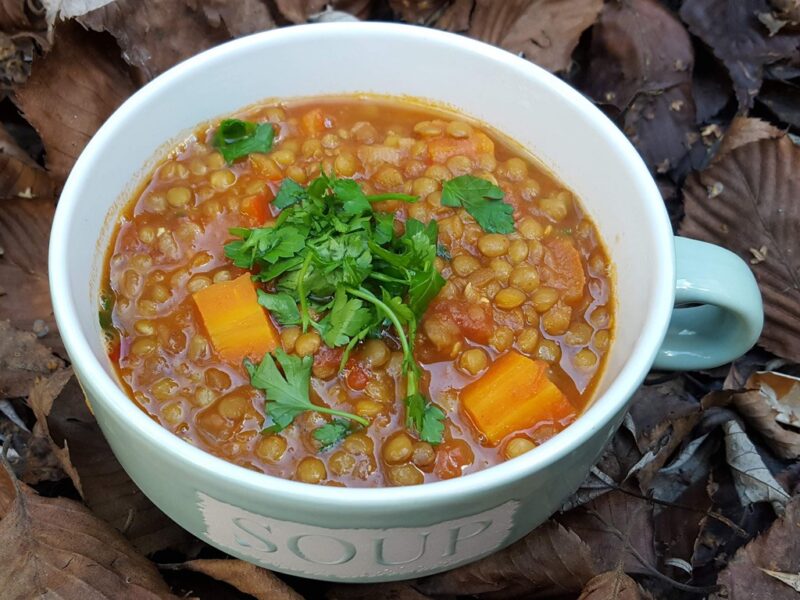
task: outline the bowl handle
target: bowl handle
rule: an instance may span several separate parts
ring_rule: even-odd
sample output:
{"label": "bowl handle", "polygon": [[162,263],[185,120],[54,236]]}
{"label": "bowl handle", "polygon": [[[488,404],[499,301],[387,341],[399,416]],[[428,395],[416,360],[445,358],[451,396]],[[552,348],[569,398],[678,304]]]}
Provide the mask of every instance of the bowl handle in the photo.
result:
{"label": "bowl handle", "polygon": [[726,249],[704,242],[676,236],[675,240],[676,260],[676,286],[675,305],[666,336],[654,363],[654,368],[669,370],[695,370],[715,367],[729,362],[742,355],[756,343],[762,330],[764,318],[762,300],[758,286],[751,270],[741,258]]}

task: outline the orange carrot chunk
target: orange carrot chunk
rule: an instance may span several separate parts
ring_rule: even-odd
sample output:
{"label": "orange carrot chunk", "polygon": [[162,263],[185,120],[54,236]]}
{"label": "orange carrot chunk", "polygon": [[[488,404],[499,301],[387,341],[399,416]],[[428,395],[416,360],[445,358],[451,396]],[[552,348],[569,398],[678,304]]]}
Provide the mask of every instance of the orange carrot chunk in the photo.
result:
{"label": "orange carrot chunk", "polygon": [[233,363],[240,363],[244,358],[248,357],[260,360],[266,352],[271,352],[279,346],[279,335],[269,319],[266,311],[258,304],[256,291],[249,274],[245,274],[233,280],[216,283],[192,294],[193,299],[200,313],[206,330],[217,353],[223,360]]}
{"label": "orange carrot chunk", "polygon": [[547,377],[545,363],[528,358],[515,351],[510,351],[495,361],[483,376],[463,389],[460,395],[461,405],[476,429],[485,436],[490,444],[497,445],[508,434],[531,428],[541,421],[558,422],[575,415],[575,409],[562,392]]}

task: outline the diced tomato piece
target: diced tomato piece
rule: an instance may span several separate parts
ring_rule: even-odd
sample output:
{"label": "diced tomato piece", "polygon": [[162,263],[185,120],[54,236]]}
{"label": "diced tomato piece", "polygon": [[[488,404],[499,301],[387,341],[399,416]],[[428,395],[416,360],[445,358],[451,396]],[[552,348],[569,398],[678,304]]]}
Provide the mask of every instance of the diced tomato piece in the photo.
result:
{"label": "diced tomato piece", "polygon": [[557,237],[545,243],[544,267],[542,277],[545,284],[563,291],[565,299],[569,301],[577,300],[582,296],[586,280],[580,253],[568,239],[561,237]]}
{"label": "diced tomato piece", "polygon": [[366,366],[351,358],[348,362],[346,367],[347,371],[346,380],[348,387],[356,391],[361,391],[365,389],[369,379],[370,374]]}
{"label": "diced tomato piece", "polygon": [[331,348],[326,345],[322,345],[315,355],[312,369],[314,376],[323,379],[328,379],[334,376],[338,371],[343,353],[343,348]]}
{"label": "diced tomato piece", "polygon": [[445,442],[438,446],[436,454],[434,472],[442,479],[448,479],[457,477],[462,475],[463,468],[472,464],[474,460],[474,453],[466,441],[459,439],[453,439]]}
{"label": "diced tomato piece", "polygon": [[248,196],[243,199],[240,205],[240,212],[251,220],[255,225],[262,225],[271,220],[271,216],[268,205],[271,200],[271,192]]}
{"label": "diced tomato piece", "polygon": [[483,344],[487,344],[495,323],[489,303],[479,304],[456,300],[443,300],[432,306],[432,313],[444,315],[457,324],[462,333],[469,339],[475,342]]}

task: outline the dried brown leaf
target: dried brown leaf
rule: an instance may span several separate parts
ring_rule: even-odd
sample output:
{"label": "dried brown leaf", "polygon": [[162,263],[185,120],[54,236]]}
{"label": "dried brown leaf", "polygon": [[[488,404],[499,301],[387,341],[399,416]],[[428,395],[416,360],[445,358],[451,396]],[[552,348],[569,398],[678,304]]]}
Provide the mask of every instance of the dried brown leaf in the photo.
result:
{"label": "dried brown leaf", "polygon": [[31,28],[32,24],[25,9],[26,3],[22,0],[0,0],[0,29],[4,32],[23,30]]}
{"label": "dried brown leaf", "polygon": [[650,596],[644,593],[637,583],[622,571],[618,569],[598,575],[590,580],[583,589],[578,600],[644,600]]}
{"label": "dried brown leaf", "polygon": [[51,306],[48,277],[47,260],[49,233],[55,208],[52,201],[43,199],[33,200],[16,198],[0,201],[0,247],[4,248],[0,261],[0,284],[3,288],[0,298],[0,319],[9,319],[13,326],[24,331],[35,331],[42,343],[63,354],[63,345],[58,333]]}
{"label": "dried brown leaf", "polygon": [[703,171],[689,177],[684,187],[685,209],[686,215],[679,230],[682,235],[718,244],[731,250],[750,262],[764,299],[765,325],[759,344],[781,356],[800,362],[800,254],[797,250],[797,232],[800,228],[800,176],[800,149],[785,137],[777,140],[763,140],[737,148]]}
{"label": "dried brown leaf", "polygon": [[422,24],[426,24],[432,19],[441,14],[450,4],[449,0],[389,0],[389,4],[396,18],[398,18],[409,23]]}
{"label": "dried brown leaf", "polygon": [[36,62],[29,80],[16,90],[15,101],[26,118],[41,136],[46,152],[46,166],[55,178],[64,181],[76,159],[90,138],[106,119],[135,89],[116,50],[110,48],[105,39],[86,32],[77,24],[67,23],[57,28],[53,50]]}
{"label": "dried brown leaf", "polygon": [[10,469],[0,467],[0,521],[4,518],[12,506],[16,497],[16,491],[14,475]]}
{"label": "dried brown leaf", "polygon": [[0,198],[19,197],[29,198],[34,197],[52,198],[55,194],[55,184],[47,172],[30,157],[17,143],[4,127],[0,126]]}
{"label": "dried brown leaf", "polygon": [[[652,506],[646,501],[621,491],[612,491],[569,513],[557,516],[556,520],[568,530],[575,533],[590,549],[598,573],[614,569],[616,565],[622,562],[624,572],[649,574],[656,561],[654,544],[653,515]],[[651,567],[643,566],[642,561]]]}
{"label": "dried brown leaf", "polygon": [[37,377],[49,375],[63,366],[63,362],[39,342],[33,333],[19,331],[12,327],[9,321],[0,321],[0,398],[9,398],[26,396]]}
{"label": "dried brown leaf", "polygon": [[800,495],[787,504],[785,515],[774,522],[769,530],[739,550],[719,576],[718,583],[724,588],[715,598],[731,600],[760,600],[764,599],[777,600],[796,600],[797,594],[790,585],[767,574],[764,569],[789,574],[800,572]]}
{"label": "dried brown leaf", "polygon": [[145,555],[165,548],[183,546],[189,543],[192,537],[160,511],[130,479],[114,456],[87,405],[77,379],[61,376],[57,381],[41,381],[31,392],[29,403],[37,418],[34,433],[49,440],[63,467],[93,513],[120,531]]}
{"label": "dried brown leaf", "polygon": [[717,160],[724,155],[741,146],[761,140],[766,139],[773,139],[782,137],[784,132],[767,122],[757,118],[736,116],[733,120],[725,133],[719,146],[715,160]]}
{"label": "dried brown leaf", "polygon": [[359,585],[337,585],[327,591],[326,596],[327,600],[372,600],[379,598],[386,600],[429,600],[430,597],[421,593],[413,588],[411,583],[405,582],[392,582],[388,583]]}
{"label": "dried brown leaf", "polygon": [[23,483],[16,481],[16,496],[7,515],[0,522],[0,548],[6,550],[0,564],[0,586],[4,598],[15,599],[38,597],[97,599],[102,598],[170,598],[169,590],[153,564],[137,552],[121,535],[78,502],[62,498],[43,498]]}
{"label": "dried brown leaf", "polygon": [[233,3],[222,0],[175,0],[167,3],[156,0],[118,0],[77,18],[79,22],[91,30],[110,33],[117,41],[125,59],[132,66],[140,69],[143,80],[148,81],[180,61],[234,37],[272,28],[275,24],[265,4],[257,0],[243,0]]}
{"label": "dried brown leaf", "polygon": [[287,21],[295,24],[306,23],[311,16],[319,13],[329,7],[335,10],[349,13],[363,20],[369,17],[375,0],[275,0],[275,5],[281,17]]}
{"label": "dried brown leaf", "polygon": [[767,81],[764,84],[757,98],[759,102],[763,103],[776,116],[782,121],[800,129],[800,87],[790,82],[775,82]]}
{"label": "dried brown leaf", "polygon": [[783,32],[770,37],[768,31],[757,19],[756,14],[768,12],[766,0],[686,0],[681,6],[680,15],[691,32],[707,44],[724,64],[730,74],[738,100],[740,112],[744,112],[750,107],[761,86],[764,66],[795,54],[800,46],[800,36]]}
{"label": "dried brown leaf", "polygon": [[201,573],[234,586],[238,590],[259,600],[302,600],[303,597],[271,572],[255,565],[238,559],[197,559],[178,564],[165,566],[170,569],[183,569]]}
{"label": "dried brown leaf", "polygon": [[594,23],[603,5],[602,0],[511,0],[501,3],[494,0],[474,0],[468,11],[467,4],[457,2],[444,13],[436,26],[445,30],[466,32],[469,36],[501,47],[513,53],[521,55],[532,62],[552,72],[563,71],[570,67],[572,54],[583,32]]}
{"label": "dried brown leaf", "polygon": [[650,167],[662,174],[676,166],[697,140],[695,107],[692,95],[692,71],[694,55],[690,38],[684,27],[666,7],[656,0],[632,0],[628,2],[611,2],[606,4],[592,33],[590,59],[584,84],[586,91],[598,102],[612,105],[623,112],[622,127]]}
{"label": "dried brown leaf", "polygon": [[733,419],[722,424],[725,435],[726,460],[731,470],[737,492],[743,506],[760,502],[769,502],[773,507],[777,515],[781,515],[790,497],[769,470],[752,442],[737,420]]}
{"label": "dried brown leaf", "polygon": [[431,595],[472,595],[485,600],[542,597],[577,593],[597,572],[594,566],[591,550],[576,533],[553,521],[548,521],[514,544],[478,562],[420,580],[415,587],[423,593]]}

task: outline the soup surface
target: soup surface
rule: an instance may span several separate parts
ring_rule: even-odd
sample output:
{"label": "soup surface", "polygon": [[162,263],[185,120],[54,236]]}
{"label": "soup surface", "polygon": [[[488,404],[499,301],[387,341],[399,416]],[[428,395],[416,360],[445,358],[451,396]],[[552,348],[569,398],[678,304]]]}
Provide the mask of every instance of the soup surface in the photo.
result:
{"label": "soup surface", "polygon": [[100,313],[110,356],[131,398],[158,423],[196,446],[244,467],[303,482],[345,486],[409,485],[456,477],[480,470],[527,452],[568,426],[585,406],[600,375],[611,337],[613,316],[610,265],[599,235],[573,194],[515,144],[459,114],[405,100],[350,96],[265,104],[203,129],[174,149],[124,211],[109,256]]}

